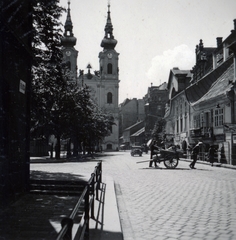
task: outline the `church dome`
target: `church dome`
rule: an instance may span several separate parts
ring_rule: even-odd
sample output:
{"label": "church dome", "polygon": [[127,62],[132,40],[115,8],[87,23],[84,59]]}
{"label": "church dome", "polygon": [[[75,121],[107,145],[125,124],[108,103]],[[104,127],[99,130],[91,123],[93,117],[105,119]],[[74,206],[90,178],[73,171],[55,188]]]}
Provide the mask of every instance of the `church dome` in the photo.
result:
{"label": "church dome", "polygon": [[112,38],[108,38],[104,37],[101,43],[101,47],[105,48],[106,49],[114,49],[117,43],[117,40],[113,38],[112,40]]}
{"label": "church dome", "polygon": [[77,39],[73,36],[65,36],[67,37],[63,37],[61,40],[62,45],[65,47],[72,47],[76,45],[76,43]]}

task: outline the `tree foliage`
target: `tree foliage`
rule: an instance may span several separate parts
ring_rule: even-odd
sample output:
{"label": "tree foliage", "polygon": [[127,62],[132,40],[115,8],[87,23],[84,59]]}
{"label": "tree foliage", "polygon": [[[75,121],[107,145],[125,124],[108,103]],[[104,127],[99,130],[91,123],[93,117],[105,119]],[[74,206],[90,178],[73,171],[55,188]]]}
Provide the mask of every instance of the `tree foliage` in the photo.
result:
{"label": "tree foliage", "polygon": [[[73,138],[87,144],[94,144],[100,140],[109,133],[109,130],[112,123],[109,114],[104,114],[91,99],[88,87],[84,86],[80,87],[71,81],[69,72],[62,60],[61,41],[62,35],[61,24],[59,20],[64,10],[59,5],[59,0],[33,0],[33,23],[34,31],[32,44],[34,59],[32,72],[33,77],[32,82],[31,111],[31,136],[35,138],[46,138],[52,134],[56,136],[59,145],[61,138]],[[57,150],[57,157],[59,158],[60,144]]]}
{"label": "tree foliage", "polygon": [[155,138],[158,144],[161,144],[162,141],[164,141],[165,133],[165,127],[166,121],[164,119],[160,119],[158,120],[157,120],[152,131],[152,137]]}

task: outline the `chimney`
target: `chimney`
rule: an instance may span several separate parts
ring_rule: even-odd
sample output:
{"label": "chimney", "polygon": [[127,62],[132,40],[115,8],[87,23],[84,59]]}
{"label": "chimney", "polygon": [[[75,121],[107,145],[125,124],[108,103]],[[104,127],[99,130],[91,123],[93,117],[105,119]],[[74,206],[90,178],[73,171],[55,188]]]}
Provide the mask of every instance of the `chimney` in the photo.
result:
{"label": "chimney", "polygon": [[217,48],[219,48],[222,43],[222,37],[218,37],[216,38],[217,44]]}
{"label": "chimney", "polygon": [[234,28],[235,29],[231,30],[231,34],[232,33],[236,32],[236,19],[232,20],[234,21]]}

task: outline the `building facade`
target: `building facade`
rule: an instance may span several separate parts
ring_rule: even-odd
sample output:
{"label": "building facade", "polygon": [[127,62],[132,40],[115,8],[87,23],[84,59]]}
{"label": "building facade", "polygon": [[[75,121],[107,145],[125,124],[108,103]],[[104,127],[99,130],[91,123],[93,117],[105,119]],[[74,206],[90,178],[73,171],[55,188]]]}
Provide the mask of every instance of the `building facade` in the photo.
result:
{"label": "building facade", "polygon": [[0,66],[0,129],[0,154],[1,158],[0,165],[0,208],[4,209],[5,206],[9,205],[29,190],[30,170],[30,152],[29,148],[30,144],[30,97],[31,75],[32,62],[33,56],[31,48],[32,34],[33,30],[32,23],[32,2],[28,0],[23,1],[14,1],[14,4],[9,4],[9,1],[1,1],[0,28],[0,51],[1,55]]}
{"label": "building facade", "polygon": [[[209,145],[213,145],[217,151],[217,158],[218,162],[226,163],[236,165],[236,141],[235,94],[235,76],[236,62],[235,58],[236,42],[236,20],[234,20],[234,28],[229,36],[222,42],[222,38],[216,38],[217,46],[214,48],[205,48],[202,39],[196,49],[196,63],[192,70],[190,75],[186,75],[186,84],[183,89],[176,90],[173,79],[169,78],[169,82],[168,87],[170,91],[169,100],[166,110],[165,118],[167,122],[166,127],[166,132],[173,136],[173,143],[178,144],[183,147],[187,145],[192,146],[200,140],[204,143],[200,159],[205,160]],[[171,92],[177,92],[173,95]]]}
{"label": "building facade", "polygon": [[165,82],[159,86],[152,86],[148,88],[148,91],[144,98],[145,106],[145,130],[146,140],[149,140],[152,136],[152,131],[154,127],[156,122],[164,117],[165,113],[165,107],[166,103],[168,100],[168,94],[167,83]]}
{"label": "building facade", "polygon": [[129,99],[127,98],[120,104],[119,109],[119,124],[120,122],[119,133],[120,137],[122,136],[123,132],[123,130],[136,123],[145,119],[144,104],[144,100],[142,99],[132,98],[134,99]]}

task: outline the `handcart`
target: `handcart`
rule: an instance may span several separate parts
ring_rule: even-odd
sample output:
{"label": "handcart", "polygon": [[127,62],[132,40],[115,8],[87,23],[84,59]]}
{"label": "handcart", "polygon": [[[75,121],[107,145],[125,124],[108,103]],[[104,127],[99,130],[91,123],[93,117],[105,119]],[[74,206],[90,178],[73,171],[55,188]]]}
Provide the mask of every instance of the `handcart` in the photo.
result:
{"label": "handcart", "polygon": [[179,155],[182,154],[182,151],[173,147],[171,147],[167,149],[162,149],[160,148],[155,152],[152,160],[140,161],[136,163],[140,163],[152,161],[156,161],[158,163],[159,163],[163,162],[166,168],[171,169],[173,169],[177,167],[179,162]]}
{"label": "handcart", "polygon": [[177,167],[178,166],[179,158],[179,154],[177,150],[163,149],[161,149],[152,159],[158,163],[159,163],[163,162],[166,168],[173,169]]}

